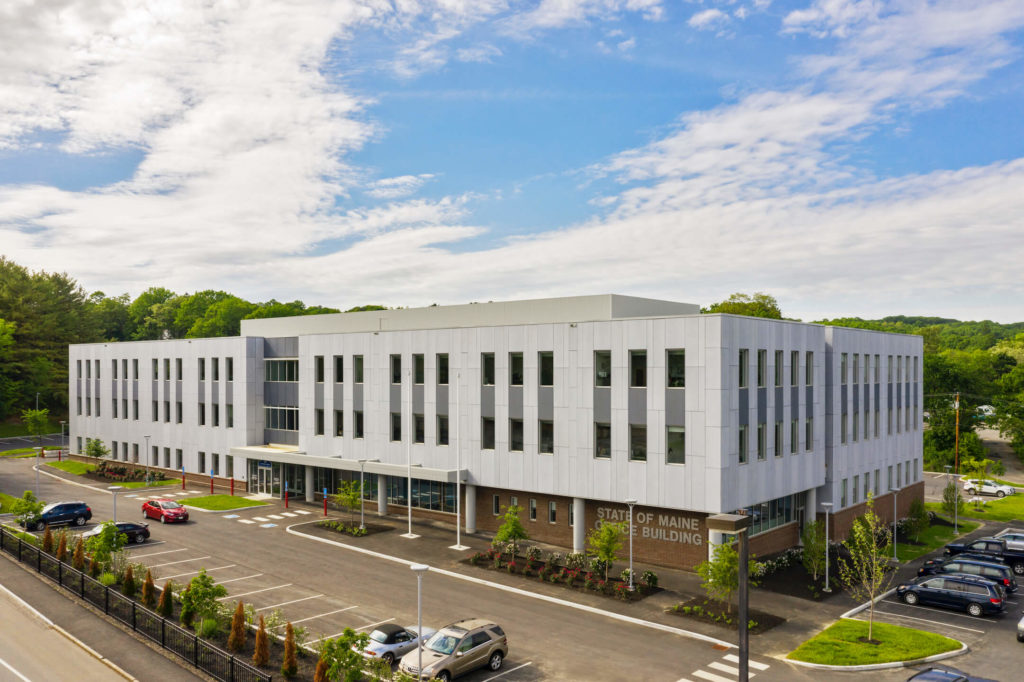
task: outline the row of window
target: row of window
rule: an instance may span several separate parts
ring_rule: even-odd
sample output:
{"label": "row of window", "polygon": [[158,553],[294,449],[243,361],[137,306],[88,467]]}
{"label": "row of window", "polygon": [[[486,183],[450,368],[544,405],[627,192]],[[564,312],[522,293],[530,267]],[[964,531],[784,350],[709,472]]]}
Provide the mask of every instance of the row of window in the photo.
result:
{"label": "row of window", "polygon": [[[852,420],[848,419],[848,413],[842,413],[840,420],[840,443],[845,445],[852,435],[852,441],[857,442],[861,432],[865,441],[869,438],[869,434],[872,430],[875,438],[880,437],[880,411],[876,408],[874,412],[874,420],[873,429],[870,428],[870,412],[864,411],[863,429],[860,428],[860,414],[856,410],[852,414]],[[888,406],[887,435],[891,435],[895,432],[899,434],[903,431],[918,430],[920,422],[917,407],[904,409],[900,406],[895,407],[895,421],[894,417],[894,407]]]}
{"label": "row of window", "polygon": [[[859,474],[841,480],[840,501],[840,508],[847,508],[848,496],[848,483],[852,482],[852,497],[849,504],[858,504],[862,499],[866,500],[869,492],[876,496],[888,491],[901,489],[904,485],[904,469],[906,485],[917,482],[921,476],[921,460],[906,460],[895,465],[895,482],[894,478],[894,465],[889,465],[887,471],[887,488],[885,492],[881,488],[880,468],[874,470],[874,481],[873,492],[871,486],[871,472],[864,472],[863,478]],[[861,488],[861,480],[863,480],[863,488]]]}
{"label": "row of window", "polygon": [[[161,422],[161,402],[163,406],[163,422],[168,423],[172,422],[171,402],[167,400],[162,401],[153,400],[151,407],[151,418],[153,422]],[[85,411],[85,416],[101,416],[99,397],[89,400],[79,396],[76,403],[77,415],[83,415],[83,404]],[[217,427],[221,426],[221,412],[219,403],[211,403],[211,426]],[[233,404],[229,403],[224,405],[224,427],[233,428]],[[207,426],[207,416],[206,403],[199,402],[198,407],[198,425]],[[183,424],[183,407],[181,401],[174,401],[174,423]],[[129,419],[129,403],[127,397],[120,400],[120,418]],[[139,400],[134,398],[131,402],[131,420],[139,421]],[[112,418],[119,418],[118,399],[113,397],[111,401],[112,413]]]}
{"label": "row of window", "polygon": [[[86,379],[91,379],[94,370],[96,379],[100,379],[100,359],[92,360],[76,360],[77,378],[81,380],[84,365]],[[111,359],[111,374],[113,379],[119,379],[118,367],[120,362],[120,378],[128,380],[128,359]],[[233,357],[224,357],[224,364],[226,381],[233,382]],[[220,381],[220,358],[214,357],[211,359],[212,381]],[[176,358],[174,362],[174,378],[178,381],[183,380],[183,363],[182,358]],[[162,360],[163,372],[163,380],[167,381],[171,380],[171,359],[166,357]],[[151,380],[160,380],[160,359],[152,358]],[[199,381],[206,381],[206,358],[198,358],[198,371]],[[139,380],[139,359],[132,359],[132,380]]]}
{"label": "row of window", "polygon": [[[501,497],[496,494],[492,496],[492,514],[495,516],[500,516],[511,507],[519,507],[518,496],[513,495],[509,496],[509,504],[503,507],[501,503]],[[528,498],[527,508],[528,514],[528,519],[534,523],[538,520],[538,507],[536,498]],[[557,501],[548,501],[547,518],[548,523],[553,524],[557,524],[558,506]],[[567,502],[567,522],[570,527],[574,525],[574,521],[573,502]]]}
{"label": "row of window", "polygon": [[[850,361],[849,353],[840,353],[840,380],[843,385],[848,384],[848,370],[852,369],[852,382],[856,384],[860,371],[859,367],[863,364],[863,383],[869,383],[873,371],[873,379],[876,384],[880,382],[881,355],[875,353],[873,365],[870,354],[852,354],[852,365]],[[904,382],[914,381],[918,381],[918,356],[887,355],[887,382],[892,383],[894,379],[894,366],[896,381],[900,381],[901,375]],[[911,364],[913,369],[911,374]]]}
{"label": "row of window", "polygon": [[[767,387],[768,374],[767,349],[758,349],[756,357],[757,361],[756,372],[757,388]],[[739,364],[738,388],[749,388],[749,349],[739,349],[738,366]],[[777,349],[774,353],[774,386],[779,387],[783,386],[784,364],[784,351]],[[790,351],[790,386],[799,386],[800,368],[800,351]],[[804,382],[806,386],[813,386],[814,364],[813,351],[805,351]]]}
{"label": "row of window", "polygon": [[[749,429],[747,425],[740,425],[738,432],[738,462],[743,465],[749,461]],[[758,423],[756,438],[756,456],[758,461],[767,460],[767,423]],[[782,457],[785,452],[784,441],[784,422],[776,421],[774,425],[773,443],[775,457]],[[791,419],[789,432],[789,454],[797,454],[799,450],[799,419]],[[811,451],[813,447],[814,432],[813,427],[813,416],[804,420],[804,451]]]}
{"label": "row of window", "polygon": [[[168,469],[172,468],[172,460],[171,447],[162,447],[162,462],[161,458],[161,447],[157,445],[152,445],[149,460],[144,462],[140,462],[140,447],[138,443],[131,443],[131,456],[129,460],[129,442],[113,440],[110,445],[110,455],[112,459]],[[207,461],[205,452],[198,452],[196,473],[204,474],[208,473],[214,476],[221,476],[221,459],[219,453],[211,453],[210,470],[206,468]],[[173,468],[179,471],[183,470],[183,450],[179,448],[174,450],[173,457]],[[234,474],[233,458],[230,454],[224,457],[225,477],[232,478]],[[82,453],[83,437],[77,437],[78,452]]]}

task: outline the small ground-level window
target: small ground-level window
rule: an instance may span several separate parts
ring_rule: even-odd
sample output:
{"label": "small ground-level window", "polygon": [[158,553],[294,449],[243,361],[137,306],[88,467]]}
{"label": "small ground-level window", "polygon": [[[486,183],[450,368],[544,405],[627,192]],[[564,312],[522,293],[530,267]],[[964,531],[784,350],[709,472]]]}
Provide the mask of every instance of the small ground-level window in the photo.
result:
{"label": "small ground-level window", "polygon": [[537,517],[537,504],[535,498],[529,498],[529,519],[532,521],[536,521]]}
{"label": "small ground-level window", "polygon": [[556,523],[557,506],[555,501],[549,501],[548,508],[548,521],[552,524]]}
{"label": "small ground-level window", "polygon": [[666,462],[670,464],[685,464],[685,428],[681,426],[667,426],[667,439]]}
{"label": "small ground-level window", "polygon": [[500,516],[500,500],[499,495],[492,495],[492,514],[496,516]]}

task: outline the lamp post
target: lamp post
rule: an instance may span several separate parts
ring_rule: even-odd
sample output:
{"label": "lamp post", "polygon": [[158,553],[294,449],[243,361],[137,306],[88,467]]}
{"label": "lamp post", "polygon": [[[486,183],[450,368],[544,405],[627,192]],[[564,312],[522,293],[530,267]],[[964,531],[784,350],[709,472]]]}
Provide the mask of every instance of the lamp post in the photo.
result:
{"label": "lamp post", "polygon": [[[953,485],[953,491],[954,495],[953,499],[954,517],[954,528],[955,536],[958,536],[958,523],[959,489],[954,480],[949,483]],[[950,465],[944,465],[948,479],[951,472],[952,466]]]}
{"label": "lamp post", "polygon": [[407,532],[401,536],[410,539],[419,538],[418,534],[413,533],[412,528],[412,472],[411,447],[413,432],[415,427],[412,412],[412,389],[411,368],[407,368],[406,374],[408,387],[408,431],[404,434],[407,447],[407,520],[408,527]]}
{"label": "lamp post", "polygon": [[890,488],[890,490],[893,494],[893,511],[894,509],[893,518],[893,559],[894,563],[898,563],[897,554],[897,544],[896,540],[897,524],[897,488]]}
{"label": "lamp post", "polygon": [[825,502],[820,505],[825,509],[826,514],[825,525],[826,538],[825,549],[825,586],[822,592],[831,593],[830,582],[830,572],[829,549],[830,544],[829,531],[829,521],[830,511],[833,505],[831,502]]}
{"label": "lamp post", "polygon": [[422,651],[423,647],[422,630],[422,580],[424,573],[429,570],[429,566],[422,564],[413,564],[409,567],[416,574],[417,582],[417,632],[418,644],[417,648],[418,654],[417,681],[422,680]]}
{"label": "lamp post", "polygon": [[109,486],[108,488],[111,492],[113,496],[113,521],[116,525],[117,521],[117,497],[118,493],[122,488],[122,486],[113,485],[115,486]]}
{"label": "lamp post", "polygon": [[461,467],[461,434],[460,427],[461,405],[460,399],[461,373],[456,373],[456,403],[455,426],[456,449],[457,459],[456,482],[456,509],[457,515],[456,522],[457,540],[455,545],[448,548],[458,551],[464,551],[470,548],[461,543],[461,478],[462,474]]}
{"label": "lamp post", "polygon": [[707,517],[706,524],[708,529],[737,535],[739,540],[738,572],[739,588],[738,592],[739,610],[738,616],[739,642],[738,682],[748,682],[749,678],[748,584],[748,544],[747,531],[751,522],[751,517],[737,514],[718,514]]}
{"label": "lamp post", "polygon": [[633,550],[633,507],[638,501],[634,499],[626,499],[625,502],[629,508],[629,586],[628,588],[630,592],[634,591]]}
{"label": "lamp post", "polygon": [[59,461],[63,452],[65,441],[65,437],[64,439],[65,433],[64,429],[65,427],[66,421],[60,421],[61,429],[61,451],[58,457]]}
{"label": "lamp post", "polygon": [[[360,530],[365,529],[364,518],[364,466],[366,462],[378,462],[380,459],[360,459],[358,461],[360,465]],[[325,505],[325,516],[326,514],[326,503]]]}

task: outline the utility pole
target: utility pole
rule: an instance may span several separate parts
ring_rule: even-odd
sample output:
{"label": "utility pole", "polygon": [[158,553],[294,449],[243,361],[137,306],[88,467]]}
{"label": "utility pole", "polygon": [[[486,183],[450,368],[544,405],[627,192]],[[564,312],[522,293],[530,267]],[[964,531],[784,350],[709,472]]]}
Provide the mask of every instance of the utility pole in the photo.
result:
{"label": "utility pole", "polygon": [[958,462],[959,452],[959,423],[960,419],[959,414],[959,392],[955,392],[954,406],[955,410],[955,458],[954,471],[957,476],[959,476],[959,466]]}

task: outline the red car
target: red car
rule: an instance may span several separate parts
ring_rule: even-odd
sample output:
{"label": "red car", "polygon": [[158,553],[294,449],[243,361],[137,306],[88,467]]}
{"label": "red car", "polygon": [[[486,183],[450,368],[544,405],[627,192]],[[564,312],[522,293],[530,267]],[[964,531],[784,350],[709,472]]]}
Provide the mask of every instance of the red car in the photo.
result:
{"label": "red car", "polygon": [[179,502],[169,499],[157,499],[144,502],[142,506],[142,510],[144,518],[155,518],[159,519],[161,523],[174,522],[184,522],[188,521],[189,517],[188,511]]}

